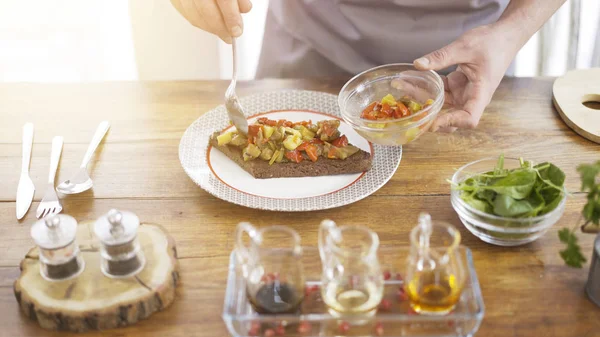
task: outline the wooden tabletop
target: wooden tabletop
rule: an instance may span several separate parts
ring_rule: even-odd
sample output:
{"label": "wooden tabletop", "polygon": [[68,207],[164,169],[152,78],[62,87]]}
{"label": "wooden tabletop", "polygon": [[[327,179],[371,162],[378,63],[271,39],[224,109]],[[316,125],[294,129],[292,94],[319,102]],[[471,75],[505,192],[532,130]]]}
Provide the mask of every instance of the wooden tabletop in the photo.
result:
{"label": "wooden tabletop", "polygon": [[[182,280],[173,306],[133,326],[117,330],[85,334],[89,336],[229,336],[221,317],[228,260],[232,247],[232,234],[238,222],[248,220],[259,226],[286,224],[297,230],[306,245],[315,245],[318,223],[326,217],[347,224],[366,224],[379,233],[383,245],[408,245],[408,232],[415,224],[419,211],[429,211],[435,219],[448,221],[461,230],[464,244],[472,249],[486,308],[485,316],[477,336],[585,337],[600,336],[600,309],[592,304],[584,294],[589,262],[582,270],[565,267],[559,256],[558,229],[575,224],[585,200],[580,192],[568,201],[566,211],[560,222],[538,241],[521,247],[503,248],[483,243],[466,230],[451,207],[447,180],[458,167],[470,161],[504,152],[508,156],[520,156],[537,161],[549,160],[560,166],[567,174],[566,186],[571,191],[579,191],[580,183],[575,167],[580,163],[596,161],[600,156],[600,146],[580,137],[566,127],[552,107],[551,92],[553,79],[504,79],[477,129],[449,134],[426,134],[416,142],[405,146],[401,164],[393,179],[370,197],[348,206],[332,210],[295,214],[253,210],[230,204],[213,197],[195,185],[181,169],[178,157],[179,141],[186,128],[204,112],[220,104],[228,83],[219,81],[192,82],[65,84],[12,84],[0,85],[0,255],[0,336],[72,336],[76,334],[46,332],[20,313],[13,292],[13,283],[19,274],[18,264],[33,243],[29,235],[30,226],[35,220],[35,210],[44,193],[52,136],[63,135],[65,143],[57,179],[64,180],[77,168],[96,127],[101,120],[110,120],[112,128],[89,167],[95,184],[93,190],[63,199],[64,212],[82,221],[95,219],[114,207],[134,211],[143,220],[162,224],[177,241]],[[36,187],[34,202],[23,221],[15,219],[15,198],[21,162],[21,126],[29,120],[36,126],[30,173]],[[288,88],[308,89],[337,93],[344,81],[273,80],[240,83],[239,95]],[[579,235],[584,253],[589,259],[594,236]]]}

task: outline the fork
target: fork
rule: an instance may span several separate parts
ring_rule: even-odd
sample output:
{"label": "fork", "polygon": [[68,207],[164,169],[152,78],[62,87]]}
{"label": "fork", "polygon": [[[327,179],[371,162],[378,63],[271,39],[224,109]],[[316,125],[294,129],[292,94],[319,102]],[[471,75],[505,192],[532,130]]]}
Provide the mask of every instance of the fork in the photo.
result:
{"label": "fork", "polygon": [[44,196],[37,209],[36,216],[38,219],[48,215],[60,213],[62,210],[62,206],[56,192],[54,184],[55,182],[55,177],[58,164],[61,155],[63,144],[63,137],[59,136],[53,137],[52,144],[50,166],[48,182],[48,186]]}
{"label": "fork", "polygon": [[233,62],[233,66],[232,79],[230,84],[226,92],[225,97],[225,104],[228,114],[229,118],[238,131],[247,136],[248,132],[248,123],[244,113],[243,109],[235,92],[236,85],[237,79],[237,63],[236,40],[234,37],[232,40]]}

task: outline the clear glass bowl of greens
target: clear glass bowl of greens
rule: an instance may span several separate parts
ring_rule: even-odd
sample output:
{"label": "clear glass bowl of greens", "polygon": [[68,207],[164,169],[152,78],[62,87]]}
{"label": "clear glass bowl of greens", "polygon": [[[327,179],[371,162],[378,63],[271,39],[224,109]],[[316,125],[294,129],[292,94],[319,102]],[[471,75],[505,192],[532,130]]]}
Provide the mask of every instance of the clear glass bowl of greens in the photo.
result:
{"label": "clear glass bowl of greens", "polygon": [[487,158],[470,163],[459,169],[452,177],[451,202],[460,219],[468,230],[483,241],[500,246],[514,246],[521,245],[534,241],[540,237],[561,218],[564,212],[567,192],[564,186],[565,175],[561,169],[549,162],[537,164],[515,158]]}

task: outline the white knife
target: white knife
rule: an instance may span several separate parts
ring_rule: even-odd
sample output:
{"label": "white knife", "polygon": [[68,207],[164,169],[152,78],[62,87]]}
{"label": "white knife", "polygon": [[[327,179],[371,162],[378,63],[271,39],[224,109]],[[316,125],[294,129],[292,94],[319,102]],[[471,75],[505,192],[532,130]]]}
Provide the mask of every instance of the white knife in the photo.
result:
{"label": "white knife", "polygon": [[33,183],[29,175],[29,169],[31,154],[33,139],[33,123],[26,123],[23,128],[22,151],[23,151],[22,158],[22,169],[17,191],[16,202],[16,215],[19,220],[24,217],[31,205],[33,199],[35,188]]}

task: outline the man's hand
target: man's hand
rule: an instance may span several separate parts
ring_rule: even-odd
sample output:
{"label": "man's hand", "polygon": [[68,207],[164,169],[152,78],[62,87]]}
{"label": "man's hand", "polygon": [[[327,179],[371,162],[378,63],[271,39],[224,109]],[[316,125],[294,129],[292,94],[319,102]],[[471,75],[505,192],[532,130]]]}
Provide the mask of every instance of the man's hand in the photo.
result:
{"label": "man's hand", "polygon": [[497,22],[486,26],[479,27],[467,32],[456,41],[434,52],[414,61],[414,66],[421,70],[440,70],[456,65],[457,69],[444,78],[446,104],[450,109],[448,113],[440,114],[433,123],[430,131],[452,131],[458,128],[473,128],[477,126],[485,108],[489,103],[507,69],[519,50],[548,19],[564,4],[566,0],[520,0],[511,1]]}
{"label": "man's hand", "polygon": [[498,86],[516,53],[510,46],[503,45],[503,39],[490,26],[482,26],[469,31],[452,43],[419,59],[414,62],[415,67],[421,70],[441,70],[456,65],[458,67],[446,77],[442,76],[445,88],[445,104],[449,111],[438,116],[431,127],[430,131],[452,131],[458,128],[476,128],[484,110]]}
{"label": "man's hand", "polygon": [[181,15],[185,17],[191,24],[201,29],[216,35],[227,43],[231,43],[232,37],[238,37],[242,35],[243,29],[243,23],[241,13],[246,13],[251,10],[252,5],[250,0],[171,0],[173,5]]}

